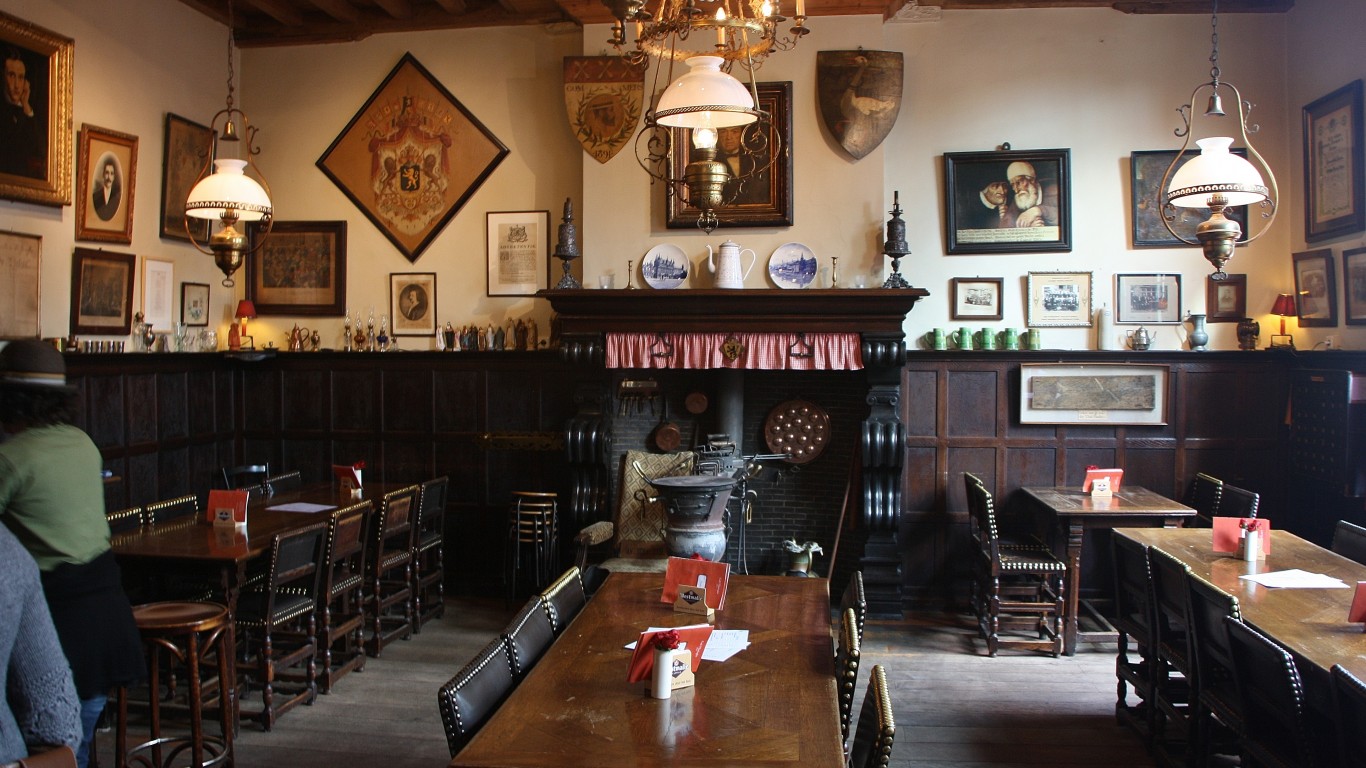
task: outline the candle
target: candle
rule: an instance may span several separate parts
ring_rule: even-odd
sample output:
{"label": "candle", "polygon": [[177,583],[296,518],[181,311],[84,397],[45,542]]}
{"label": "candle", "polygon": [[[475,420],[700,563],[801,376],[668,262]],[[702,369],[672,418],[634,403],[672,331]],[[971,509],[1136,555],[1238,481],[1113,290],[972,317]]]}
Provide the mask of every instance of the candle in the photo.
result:
{"label": "candle", "polygon": [[805,16],[804,7],[804,0],[796,0],[796,16],[800,18]]}

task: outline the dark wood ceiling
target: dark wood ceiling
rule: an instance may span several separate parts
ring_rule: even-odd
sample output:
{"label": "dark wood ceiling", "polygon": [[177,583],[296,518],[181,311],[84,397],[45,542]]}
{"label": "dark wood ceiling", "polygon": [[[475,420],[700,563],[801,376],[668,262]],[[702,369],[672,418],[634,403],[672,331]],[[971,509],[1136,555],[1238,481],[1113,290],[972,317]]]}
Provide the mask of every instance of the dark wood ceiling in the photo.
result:
{"label": "dark wood ceiling", "polygon": [[[301,45],[359,40],[375,33],[519,25],[611,23],[611,15],[602,0],[232,0],[232,23],[238,45],[245,47]],[[920,4],[950,10],[980,10],[1059,7],[1111,7],[1123,13],[1210,13],[1210,0],[930,0]],[[916,5],[915,0],[806,0],[806,12],[811,16],[880,14],[889,19],[907,5]],[[1283,13],[1293,6],[1294,0],[1221,0],[1220,13]],[[187,5],[227,25],[229,19],[229,0],[180,0]]]}

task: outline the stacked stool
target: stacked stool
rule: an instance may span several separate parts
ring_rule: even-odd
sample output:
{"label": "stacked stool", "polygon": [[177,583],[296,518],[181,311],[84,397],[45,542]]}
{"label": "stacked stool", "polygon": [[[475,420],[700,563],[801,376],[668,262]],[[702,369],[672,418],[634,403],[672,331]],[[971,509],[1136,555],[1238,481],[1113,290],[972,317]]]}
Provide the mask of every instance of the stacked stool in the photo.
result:
{"label": "stacked stool", "polygon": [[529,567],[532,572],[533,592],[544,588],[554,570],[557,541],[557,494],[553,493],[521,491],[512,493],[513,499],[509,510],[508,601],[514,600],[517,594],[516,585],[519,574],[524,567]]}
{"label": "stacked stool", "polygon": [[[146,766],[150,768],[187,764],[182,755],[189,750],[192,766],[232,766],[236,704],[231,621],[228,609],[220,603],[176,601],[136,605],[132,611],[148,657],[148,697],[149,739],[130,748],[128,744],[128,688],[118,689],[117,765]],[[189,717],[189,736],[162,736],[162,687],[172,698],[176,694],[177,678],[185,685],[184,697]],[[218,736],[206,735],[203,720],[205,679],[200,675],[206,659],[211,657],[217,666]]]}

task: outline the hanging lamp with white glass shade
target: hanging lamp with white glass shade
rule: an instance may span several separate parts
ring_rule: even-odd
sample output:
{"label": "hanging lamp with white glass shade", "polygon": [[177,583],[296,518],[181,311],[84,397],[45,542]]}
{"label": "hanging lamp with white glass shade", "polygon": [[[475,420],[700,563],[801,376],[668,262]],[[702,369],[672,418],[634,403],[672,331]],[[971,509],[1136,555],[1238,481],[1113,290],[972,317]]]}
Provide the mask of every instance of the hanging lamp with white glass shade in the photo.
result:
{"label": "hanging lamp with white glass shade", "polygon": [[[252,158],[261,151],[255,145],[256,127],[252,126],[245,113],[234,106],[234,87],[232,6],[229,2],[228,39],[228,73],[226,107],[215,114],[210,124],[210,142],[207,148],[207,159],[197,181],[187,197],[185,209],[187,231],[196,248],[213,256],[216,264],[225,276],[222,285],[229,287],[235,285],[232,276],[244,263],[247,255],[263,245],[273,223],[273,208],[268,186]],[[223,226],[202,244],[190,219],[220,221]],[[246,232],[237,228],[238,222],[260,222],[265,225],[252,248]],[[218,157],[225,144],[240,146],[241,158]],[[260,182],[245,173],[250,167]],[[219,119],[224,122],[219,132]]]}
{"label": "hanging lamp with white glass shade", "polygon": [[[1277,208],[1278,192],[1274,174],[1248,138],[1259,126],[1247,124],[1246,116],[1253,106],[1244,100],[1236,87],[1220,80],[1218,61],[1218,33],[1217,0],[1214,0],[1212,20],[1211,80],[1196,87],[1189,101],[1178,109],[1185,125],[1174,133],[1186,139],[1167,170],[1158,189],[1158,206],[1164,225],[1173,236],[1186,243],[1201,246],[1204,257],[1216,268],[1211,279],[1220,280],[1227,276],[1223,268],[1243,234],[1241,226],[1224,214],[1229,207],[1258,205],[1266,222],[1260,231],[1244,240],[1249,243],[1266,232],[1274,219]],[[1237,108],[1237,137],[1213,136],[1196,140],[1201,153],[1192,156],[1187,153],[1195,133],[1194,105],[1202,90],[1209,89],[1205,118],[1225,118],[1220,88],[1231,90]],[[1177,208],[1210,208],[1211,217],[1198,225],[1193,240],[1173,229]],[[1261,170],[1248,160],[1233,154],[1229,149],[1238,139]]]}

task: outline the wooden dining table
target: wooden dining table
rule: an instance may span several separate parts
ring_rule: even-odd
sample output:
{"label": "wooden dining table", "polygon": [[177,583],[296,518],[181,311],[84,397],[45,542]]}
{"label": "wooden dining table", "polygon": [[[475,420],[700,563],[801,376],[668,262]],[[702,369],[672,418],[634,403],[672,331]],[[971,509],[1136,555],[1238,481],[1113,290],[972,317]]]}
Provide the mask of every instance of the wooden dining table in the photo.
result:
{"label": "wooden dining table", "polygon": [[644,692],[644,683],[626,683],[631,651],[625,648],[646,628],[698,624],[699,616],[676,612],[661,600],[661,574],[614,573],[450,765],[483,768],[637,768],[648,766],[839,768],[844,765],[835,682],[828,582],[824,579],[769,576],[731,576],[725,608],[714,615],[717,629],[748,629],[750,646],[724,662],[702,661],[693,687],[674,691],[670,699],[653,699]]}
{"label": "wooden dining table", "polygon": [[1125,485],[1110,496],[1095,496],[1076,487],[1027,487],[1022,490],[1047,517],[1046,528],[1058,533],[1063,544],[1067,574],[1063,629],[1063,655],[1071,656],[1075,654],[1079,641],[1113,641],[1117,636],[1112,629],[1091,633],[1080,632],[1082,556],[1085,534],[1090,529],[1141,526],[1178,527],[1185,519],[1195,515],[1195,510],[1143,487]]}
{"label": "wooden dining table", "polygon": [[[1366,679],[1366,636],[1361,625],[1346,621],[1358,580],[1366,582],[1366,567],[1286,531],[1272,530],[1270,552],[1264,560],[1250,561],[1213,551],[1212,529],[1117,529],[1114,533],[1146,546],[1156,546],[1191,567],[1192,572],[1238,598],[1243,620],[1283,646],[1294,656],[1310,707],[1329,722],[1334,711],[1331,690],[1331,666],[1341,664],[1360,678]],[[1295,568],[1341,579],[1349,588],[1318,589],[1269,588],[1241,578],[1245,575],[1280,571]]]}
{"label": "wooden dining table", "polygon": [[[364,499],[378,505],[384,494],[407,486],[396,484],[373,483],[365,485],[358,499],[335,483],[321,483],[283,492],[250,497],[246,528],[214,526],[208,522],[204,510],[195,516],[144,526],[114,534],[111,538],[111,549],[125,570],[163,574],[184,571],[195,573],[215,572],[229,608],[235,615],[238,594],[247,575],[248,563],[268,552],[275,535],[290,532],[324,520],[329,511]],[[272,508],[293,503],[304,503],[325,507],[315,512],[280,511]]]}

